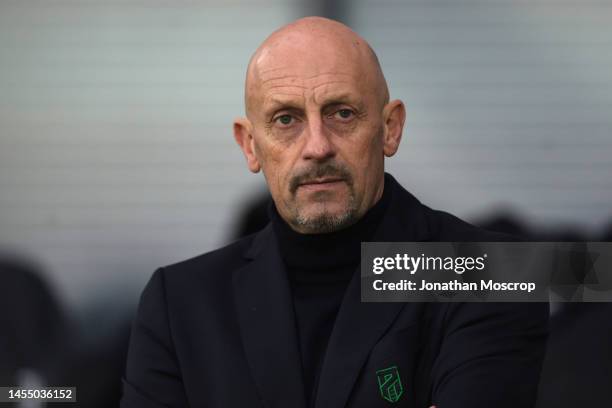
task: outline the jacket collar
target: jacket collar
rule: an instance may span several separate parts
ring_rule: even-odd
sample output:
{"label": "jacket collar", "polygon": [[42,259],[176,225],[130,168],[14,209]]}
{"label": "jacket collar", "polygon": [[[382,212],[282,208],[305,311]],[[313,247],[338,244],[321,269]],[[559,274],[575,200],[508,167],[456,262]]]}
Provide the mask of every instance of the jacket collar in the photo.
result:
{"label": "jacket collar", "polygon": [[[235,304],[246,356],[262,399],[267,407],[305,407],[305,398],[292,297],[287,276],[272,227],[269,225],[256,235],[245,256],[252,261],[234,273]],[[402,303],[360,303],[360,273],[357,269],[350,281],[338,313],[329,341],[318,382],[315,403],[316,408],[340,407],[346,404],[352,388],[372,348],[392,324],[402,308],[415,306]],[[391,175],[385,174],[385,187],[392,190],[391,202],[375,234],[374,241],[420,241],[429,240],[429,231],[420,202],[399,185]]]}

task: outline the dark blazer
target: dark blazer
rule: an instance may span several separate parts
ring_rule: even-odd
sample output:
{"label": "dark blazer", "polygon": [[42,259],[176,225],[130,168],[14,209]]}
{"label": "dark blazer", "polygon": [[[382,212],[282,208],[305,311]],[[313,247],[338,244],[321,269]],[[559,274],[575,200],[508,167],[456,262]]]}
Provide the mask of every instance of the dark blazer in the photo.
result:
{"label": "dark blazer", "polygon": [[[123,386],[122,407],[234,407],[305,408],[304,388],[289,284],[272,227],[268,226],[261,231],[218,250],[156,271],[144,290],[132,331]],[[330,338],[313,401],[316,408],[361,407],[428,407],[433,404],[441,408],[463,407],[468,408],[531,407],[534,403],[545,346],[548,305],[541,303],[360,303],[360,274],[356,271],[344,297]],[[427,208],[387,174],[384,187],[393,189],[389,207],[375,235],[377,241],[498,241],[504,238],[476,228],[449,214]],[[400,398],[392,403],[383,398],[386,377],[379,371],[392,367],[390,381],[399,378],[401,385],[390,388]]]}

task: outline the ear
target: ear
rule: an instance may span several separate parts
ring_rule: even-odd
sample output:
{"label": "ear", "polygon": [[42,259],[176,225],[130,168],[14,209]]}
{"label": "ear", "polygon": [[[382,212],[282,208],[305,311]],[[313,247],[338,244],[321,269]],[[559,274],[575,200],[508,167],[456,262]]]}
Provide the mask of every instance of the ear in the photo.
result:
{"label": "ear", "polygon": [[383,149],[385,156],[390,157],[394,155],[398,150],[402,135],[403,127],[405,121],[406,113],[403,102],[399,100],[393,100],[383,107],[384,132]]}
{"label": "ear", "polygon": [[251,122],[246,118],[237,118],[233,124],[234,138],[242,150],[245,156],[249,170],[254,173],[258,173],[261,169],[261,166],[255,154],[254,142]]}

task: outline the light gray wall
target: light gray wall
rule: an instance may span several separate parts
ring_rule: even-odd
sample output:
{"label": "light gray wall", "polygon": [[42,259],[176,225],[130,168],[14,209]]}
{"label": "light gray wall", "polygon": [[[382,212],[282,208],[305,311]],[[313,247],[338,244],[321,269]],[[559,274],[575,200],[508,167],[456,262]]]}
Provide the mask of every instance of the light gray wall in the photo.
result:
{"label": "light gray wall", "polygon": [[[233,213],[264,183],[261,176],[250,176],[231,134],[231,120],[242,113],[242,88],[245,65],[252,51],[269,32],[303,12],[303,4],[277,1],[0,1],[0,250],[23,253],[40,261],[69,305],[77,305],[111,294],[118,301],[133,297],[155,268],[214,248],[226,239]],[[611,216],[612,92],[612,4],[602,1],[435,0],[429,1],[353,1],[347,20],[377,49],[394,96],[406,101],[408,119],[401,152],[389,162],[389,170],[424,202],[469,218],[502,204],[514,207],[540,223],[573,222],[595,229]]]}

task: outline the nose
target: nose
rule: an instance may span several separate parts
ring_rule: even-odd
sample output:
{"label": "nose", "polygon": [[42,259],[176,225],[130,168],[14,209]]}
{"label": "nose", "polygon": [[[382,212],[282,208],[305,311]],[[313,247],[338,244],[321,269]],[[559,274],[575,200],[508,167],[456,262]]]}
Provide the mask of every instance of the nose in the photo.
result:
{"label": "nose", "polygon": [[324,161],[332,157],[336,154],[335,147],[330,139],[332,135],[325,127],[322,120],[318,118],[308,121],[308,126],[306,127],[304,136],[306,140],[303,148],[302,155],[304,160]]}

